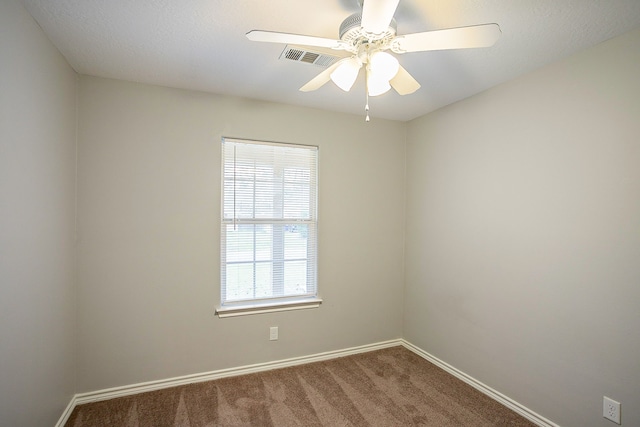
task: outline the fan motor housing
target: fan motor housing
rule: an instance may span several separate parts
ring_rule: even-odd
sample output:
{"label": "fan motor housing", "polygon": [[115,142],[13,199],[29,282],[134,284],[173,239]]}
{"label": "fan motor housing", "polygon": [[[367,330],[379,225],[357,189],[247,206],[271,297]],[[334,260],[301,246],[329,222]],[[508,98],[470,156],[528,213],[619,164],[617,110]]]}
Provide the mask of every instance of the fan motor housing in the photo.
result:
{"label": "fan motor housing", "polygon": [[340,40],[355,45],[359,43],[371,42],[388,39],[389,40],[395,36],[397,31],[397,25],[395,19],[392,19],[388,28],[383,34],[374,34],[366,33],[361,26],[362,14],[359,12],[351,15],[344,20],[340,26],[339,35]]}

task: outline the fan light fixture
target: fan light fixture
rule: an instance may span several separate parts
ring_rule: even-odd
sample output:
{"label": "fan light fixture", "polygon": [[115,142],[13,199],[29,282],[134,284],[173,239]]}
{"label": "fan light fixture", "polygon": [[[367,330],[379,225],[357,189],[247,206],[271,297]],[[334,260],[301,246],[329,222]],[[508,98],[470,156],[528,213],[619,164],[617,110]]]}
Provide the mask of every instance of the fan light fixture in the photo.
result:
{"label": "fan light fixture", "polygon": [[[377,96],[385,93],[391,89],[390,80],[398,73],[400,66],[398,60],[392,55],[386,52],[380,51],[376,51],[370,55],[364,55],[367,63],[366,69],[367,79],[367,90],[369,96]],[[350,90],[355,82],[364,62],[357,56],[342,60],[340,64],[330,75],[331,80],[341,89],[346,92]]]}
{"label": "fan light fixture", "polygon": [[397,59],[388,53],[380,51],[378,51],[371,54],[367,70],[367,89],[369,96],[377,96],[385,93],[391,89],[390,80],[399,72],[399,63]]}
{"label": "fan light fixture", "polygon": [[399,61],[395,57],[390,54],[386,52],[380,51],[375,51],[370,57],[369,63],[372,72],[384,79],[388,81],[392,79],[397,73],[399,69]]}
{"label": "fan light fixture", "polygon": [[377,77],[375,73],[372,72],[368,74],[367,81],[367,87],[368,95],[373,97],[381,95],[387,92],[392,88],[388,80],[382,79]]}
{"label": "fan light fixture", "polygon": [[362,61],[355,57],[345,59],[331,74],[330,78],[339,88],[346,92],[350,90],[358,76],[359,71],[362,66]]}

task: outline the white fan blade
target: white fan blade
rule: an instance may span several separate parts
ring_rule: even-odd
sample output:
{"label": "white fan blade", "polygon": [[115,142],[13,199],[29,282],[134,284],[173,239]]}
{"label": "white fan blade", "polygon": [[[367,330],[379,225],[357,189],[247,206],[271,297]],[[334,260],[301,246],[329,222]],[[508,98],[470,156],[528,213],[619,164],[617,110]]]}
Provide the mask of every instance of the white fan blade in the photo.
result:
{"label": "white fan blade", "polygon": [[332,39],[286,33],[257,30],[253,30],[246,33],[248,39],[253,41],[300,45],[322,47],[336,49],[344,49],[344,42]]}
{"label": "white fan blade", "polygon": [[407,71],[401,65],[398,72],[390,81],[390,85],[401,95],[406,95],[410,94],[414,92],[422,86],[411,76],[411,74]]}
{"label": "white fan blade", "polygon": [[395,12],[399,2],[399,0],[364,0],[361,24],[367,34],[383,34],[387,30]]}
{"label": "white fan blade", "polygon": [[500,27],[496,24],[485,24],[481,25],[456,28],[403,35],[395,38],[392,42],[392,50],[397,53],[438,50],[486,47],[492,46],[497,41],[501,34]]}
{"label": "white fan blade", "polygon": [[336,69],[344,62],[352,58],[343,58],[335,63],[319,74],[299,89],[300,91],[305,92],[313,91],[318,89],[326,83],[331,79],[331,73]]}

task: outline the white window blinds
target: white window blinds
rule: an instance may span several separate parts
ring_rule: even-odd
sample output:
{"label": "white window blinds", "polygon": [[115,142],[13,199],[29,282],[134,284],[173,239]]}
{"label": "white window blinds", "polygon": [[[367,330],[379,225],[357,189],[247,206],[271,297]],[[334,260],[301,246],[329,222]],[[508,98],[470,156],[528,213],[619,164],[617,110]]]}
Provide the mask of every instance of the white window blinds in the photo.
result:
{"label": "white window blinds", "polygon": [[317,147],[230,139],[226,138],[222,141],[222,172],[223,176],[221,251],[221,305],[252,302],[286,301],[303,297],[315,297],[317,293],[317,217]]}

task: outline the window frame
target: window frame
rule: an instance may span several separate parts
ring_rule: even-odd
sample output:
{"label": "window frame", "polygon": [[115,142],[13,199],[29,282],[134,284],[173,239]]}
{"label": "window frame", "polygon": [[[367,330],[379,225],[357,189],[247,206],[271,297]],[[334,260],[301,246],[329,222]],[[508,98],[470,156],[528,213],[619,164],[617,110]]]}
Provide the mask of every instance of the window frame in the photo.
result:
{"label": "window frame", "polygon": [[[220,262],[220,303],[215,312],[220,318],[245,315],[312,308],[318,308],[323,301],[318,295],[318,185],[318,167],[319,147],[307,145],[224,137],[221,140],[221,173]],[[225,172],[228,162],[225,152],[225,143],[234,144],[246,144],[281,147],[285,149],[303,149],[315,151],[313,159],[312,173],[316,173],[309,182],[315,187],[309,190],[308,211],[308,218],[284,217],[285,204],[282,200],[282,214],[272,218],[259,218],[255,211],[256,195],[255,190],[256,186],[255,171],[253,177],[253,194],[251,198],[255,210],[249,219],[236,214],[235,186],[242,180],[236,178],[235,173],[236,166],[235,151],[233,162],[234,178],[230,181],[234,183],[233,218],[225,217],[225,201],[229,202],[225,193],[225,177]],[[257,225],[271,225],[271,259],[263,262],[270,263],[272,280],[278,277],[284,279],[284,273],[280,274],[275,273],[276,268],[284,269],[284,263],[291,260],[284,258],[284,237],[283,232],[285,224],[308,225],[310,231],[314,230],[312,239],[307,239],[307,244],[314,247],[308,247],[305,260],[307,264],[307,278],[313,278],[312,291],[303,295],[272,295],[268,297],[230,300],[225,298],[226,284],[226,275],[229,265],[240,264],[252,264],[254,269],[252,280],[254,293],[256,289],[256,265],[260,262],[255,255],[257,242],[254,227],[253,249],[254,255],[250,261],[228,262],[226,256],[228,226]],[[284,293],[284,282],[278,286],[272,282],[273,290],[281,289]],[[281,251],[281,256],[273,255],[277,250]],[[284,187],[286,181],[283,174],[281,179]],[[274,197],[274,209],[278,209],[275,205],[275,194]],[[281,171],[288,166],[284,164]],[[276,161],[272,164],[276,168]]]}

